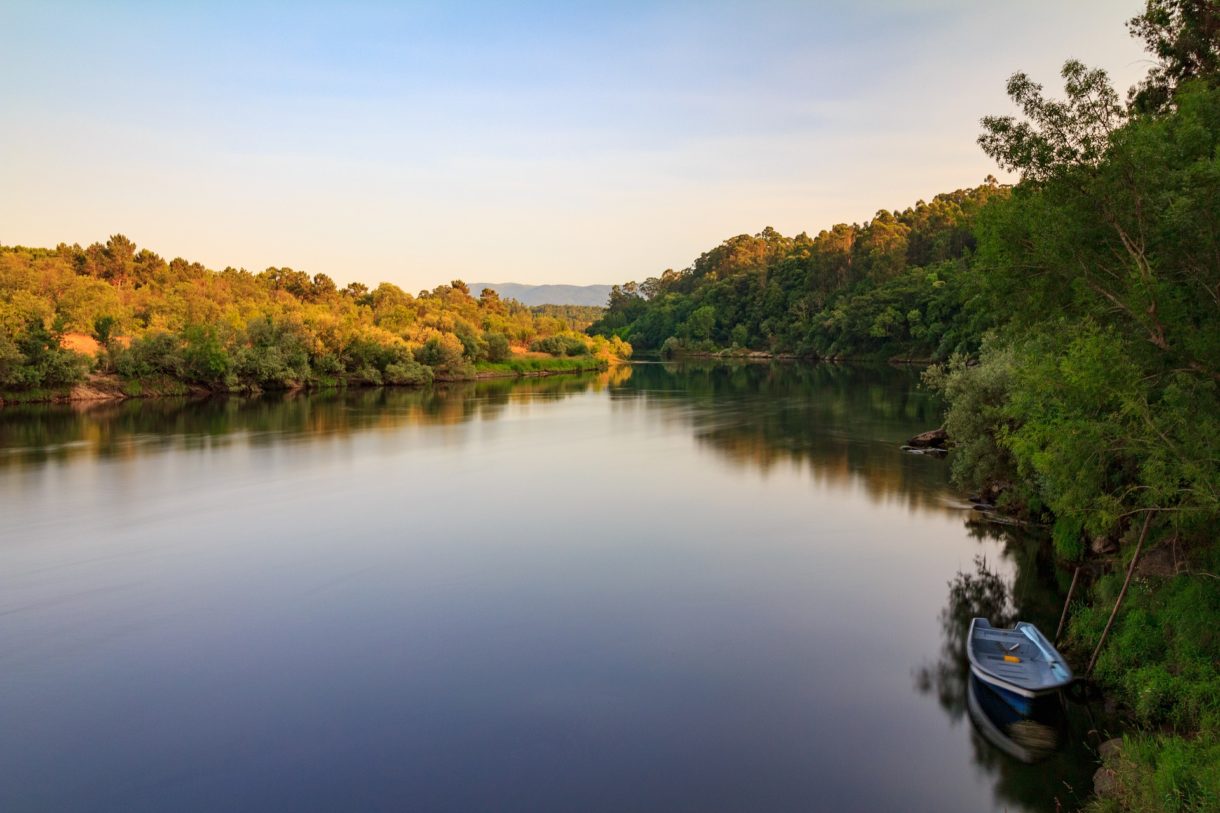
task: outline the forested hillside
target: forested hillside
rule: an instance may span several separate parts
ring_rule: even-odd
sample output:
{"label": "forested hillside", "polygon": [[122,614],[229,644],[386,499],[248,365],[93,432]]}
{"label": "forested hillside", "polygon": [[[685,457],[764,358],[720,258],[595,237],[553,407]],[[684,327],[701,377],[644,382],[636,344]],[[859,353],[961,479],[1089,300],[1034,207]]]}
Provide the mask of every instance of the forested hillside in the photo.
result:
{"label": "forested hillside", "polygon": [[629,355],[627,345],[589,337],[577,331],[586,323],[540,313],[486,290],[476,298],[460,280],[414,296],[387,282],[371,289],[357,282],[340,289],[330,278],[285,268],[269,268],[257,274],[231,268],[216,272],[179,258],[169,262],[118,234],[103,244],[38,249],[0,246],[0,389],[13,393],[49,392],[79,382],[90,370],[118,375],[133,395],[153,384],[162,390],[188,385],[217,390],[257,389],[356,384],[421,384],[435,379],[473,378],[480,368],[504,372],[589,367],[594,356]]}
{"label": "forested hillside", "polygon": [[689,268],[612,288],[607,314],[590,329],[593,334],[625,338],[638,349],[671,352],[707,352],[735,348],[818,357],[868,357],[945,358],[952,353],[977,351],[983,332],[1000,318],[1003,306],[984,300],[971,266],[977,243],[978,219],[989,201],[1008,197],[1009,189],[990,178],[980,187],[942,194],[902,211],[880,211],[865,224],[838,224],[811,237],[805,233],[788,238],[769,228],[758,234],[736,236],[700,256]]}

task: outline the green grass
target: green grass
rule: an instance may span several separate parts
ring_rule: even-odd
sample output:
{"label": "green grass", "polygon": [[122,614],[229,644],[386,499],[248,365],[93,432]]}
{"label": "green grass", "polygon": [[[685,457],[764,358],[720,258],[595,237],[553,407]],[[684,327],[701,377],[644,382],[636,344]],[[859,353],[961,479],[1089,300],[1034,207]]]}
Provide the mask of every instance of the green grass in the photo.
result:
{"label": "green grass", "polygon": [[589,356],[579,357],[552,357],[548,358],[536,357],[513,358],[500,362],[479,362],[476,368],[478,374],[513,375],[517,376],[549,372],[601,371],[607,369],[609,365],[606,359]]}
{"label": "green grass", "polygon": [[1161,811],[1176,813],[1212,813],[1220,809],[1220,738],[1216,726],[1220,720],[1214,720],[1192,737],[1169,734],[1138,734],[1125,737],[1120,757],[1107,765],[1116,771],[1119,789],[1116,797],[1094,800],[1086,809],[1087,813],[1119,813],[1125,811]]}
{"label": "green grass", "polygon": [[[1191,563],[1194,573],[1162,578],[1135,578],[1093,674],[1105,692],[1128,710],[1145,732],[1126,737],[1121,757],[1115,765],[1121,790],[1118,798],[1094,801],[1089,811],[1170,811],[1177,813],[1220,811],[1220,580],[1204,573],[1216,573],[1220,555],[1214,548]],[[1089,652],[1105,624],[1124,575],[1121,567],[1095,584],[1091,603],[1074,616],[1070,631],[1073,650]]]}
{"label": "green grass", "polygon": [[0,390],[0,402],[7,404],[34,403],[51,401],[61,397],[66,397],[71,393],[72,387],[46,388],[40,388],[24,390],[4,391]]}
{"label": "green grass", "polygon": [[124,394],[130,397],[147,397],[182,396],[190,393],[190,388],[186,383],[167,376],[155,376],[141,379],[123,379],[121,385],[121,389]]}

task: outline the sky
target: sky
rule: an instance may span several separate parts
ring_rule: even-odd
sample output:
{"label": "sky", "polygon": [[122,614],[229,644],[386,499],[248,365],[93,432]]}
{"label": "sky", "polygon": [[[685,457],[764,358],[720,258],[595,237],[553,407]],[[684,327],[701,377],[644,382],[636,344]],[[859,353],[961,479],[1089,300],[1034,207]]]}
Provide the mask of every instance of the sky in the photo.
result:
{"label": "sky", "polygon": [[459,278],[469,281],[584,284],[622,282],[685,266],[727,237],[771,226],[788,235],[868,219],[880,208],[897,208],[1001,174],[975,143],[982,115],[1013,112],[1003,90],[1008,75],[1020,69],[1057,91],[1059,66],[1070,56],[1107,70],[1123,90],[1148,70],[1147,56],[1123,28],[1140,0],[863,0],[858,2],[512,3],[40,2],[0,0],[0,244],[38,246],[101,241],[118,232],[168,258],[182,256],[213,268],[287,266],[346,282],[393,282],[413,292]]}

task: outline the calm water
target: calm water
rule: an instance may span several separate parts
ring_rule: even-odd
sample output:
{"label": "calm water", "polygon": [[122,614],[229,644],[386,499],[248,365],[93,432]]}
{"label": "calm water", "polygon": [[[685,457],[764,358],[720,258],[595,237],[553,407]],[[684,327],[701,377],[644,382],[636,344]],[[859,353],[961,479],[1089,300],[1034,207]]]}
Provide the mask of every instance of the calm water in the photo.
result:
{"label": "calm water", "polygon": [[194,402],[154,401],[76,408],[9,408],[0,419],[0,810],[805,811],[954,811],[1071,809],[1092,768],[1080,748],[1030,768],[992,751],[966,719],[950,579],[974,572],[977,555],[1015,586],[1022,609],[1054,627],[1058,586],[1027,542],[990,537],[953,498],[944,461],[899,453],[900,441],[938,423],[938,405],[905,370],[765,365],[676,367],[645,363],[598,376],[399,391]]}

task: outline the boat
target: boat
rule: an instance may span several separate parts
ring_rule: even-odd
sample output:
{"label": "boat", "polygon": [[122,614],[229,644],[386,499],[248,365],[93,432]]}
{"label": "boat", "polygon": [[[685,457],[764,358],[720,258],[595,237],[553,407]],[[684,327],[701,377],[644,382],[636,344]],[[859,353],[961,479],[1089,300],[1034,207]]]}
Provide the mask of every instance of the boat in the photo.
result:
{"label": "boat", "polygon": [[1074,677],[1064,658],[1034,625],[1026,622],[1019,622],[1009,629],[992,627],[986,618],[975,618],[972,622],[967,641],[967,653],[972,673],[994,690],[1020,713],[1030,714],[1034,699],[1055,693],[1072,683]]}
{"label": "boat", "polygon": [[1006,698],[970,673],[967,691],[967,709],[975,727],[987,742],[1017,760],[1028,763],[1037,762],[1052,753],[1059,744],[1062,722],[1057,703],[1042,705],[1037,716],[1027,716],[1015,710]]}

